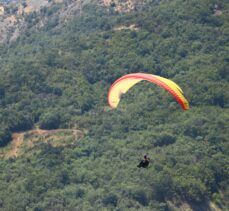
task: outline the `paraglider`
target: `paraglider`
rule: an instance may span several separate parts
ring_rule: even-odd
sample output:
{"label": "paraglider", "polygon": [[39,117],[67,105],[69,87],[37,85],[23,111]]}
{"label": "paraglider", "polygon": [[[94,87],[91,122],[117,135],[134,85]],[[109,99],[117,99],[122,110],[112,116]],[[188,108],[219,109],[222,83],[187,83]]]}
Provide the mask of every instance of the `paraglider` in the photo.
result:
{"label": "paraglider", "polygon": [[141,168],[147,168],[149,164],[150,160],[150,158],[146,155],[145,154],[143,160],[141,160],[141,162],[136,166],[139,168],[143,167]]}
{"label": "paraglider", "polygon": [[132,73],[123,76],[116,80],[111,86],[108,95],[108,102],[111,108],[117,108],[118,105],[120,101],[122,94],[126,93],[128,90],[136,84],[143,80],[145,80],[155,84],[163,88],[169,92],[176,100],[181,106],[184,110],[188,110],[189,108],[189,104],[186,98],[184,97],[182,89],[174,82],[173,81],[160,76],[144,73]]}

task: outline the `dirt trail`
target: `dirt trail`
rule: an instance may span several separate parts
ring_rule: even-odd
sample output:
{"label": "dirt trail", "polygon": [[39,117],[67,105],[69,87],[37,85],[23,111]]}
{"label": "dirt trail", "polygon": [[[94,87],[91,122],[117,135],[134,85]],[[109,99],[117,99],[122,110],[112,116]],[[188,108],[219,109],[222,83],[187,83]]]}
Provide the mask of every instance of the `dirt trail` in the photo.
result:
{"label": "dirt trail", "polygon": [[[0,157],[8,158],[12,157],[16,157],[20,155],[22,151],[23,146],[27,146],[31,148],[34,146],[35,142],[38,142],[40,137],[44,138],[43,142],[48,142],[53,145],[55,146],[60,145],[64,145],[68,143],[64,142],[58,142],[58,140],[62,140],[64,135],[66,134],[60,135],[61,132],[66,133],[66,132],[70,134],[74,138],[72,139],[77,140],[83,137],[87,133],[85,130],[69,129],[58,129],[50,130],[34,129],[29,131],[17,133],[13,133],[12,140],[9,145],[1,152],[0,153]],[[56,144],[55,141],[53,142],[49,142],[49,140],[56,140]],[[28,141],[23,141],[28,138]]]}
{"label": "dirt trail", "polygon": [[12,137],[13,138],[12,141],[10,150],[5,153],[5,157],[7,158],[11,157],[15,157],[19,154],[19,150],[23,142],[24,138],[24,133],[14,133]]}
{"label": "dirt trail", "polygon": [[83,130],[71,129],[58,129],[48,130],[38,129],[39,128],[31,130],[27,132],[25,133],[27,133],[35,135],[45,135],[54,134],[60,132],[73,132],[74,135],[75,133],[75,135],[79,133],[81,134],[84,133]]}

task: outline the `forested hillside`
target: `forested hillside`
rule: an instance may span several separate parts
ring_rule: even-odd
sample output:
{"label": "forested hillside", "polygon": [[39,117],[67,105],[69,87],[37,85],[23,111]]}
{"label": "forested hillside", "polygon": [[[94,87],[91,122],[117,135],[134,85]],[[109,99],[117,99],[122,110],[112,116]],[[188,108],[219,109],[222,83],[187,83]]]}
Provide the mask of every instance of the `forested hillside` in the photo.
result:
{"label": "forested hillside", "polygon": [[[98,4],[95,0],[83,5],[79,14],[71,13],[71,17],[65,19],[60,15],[65,14],[62,7],[73,2],[67,0],[60,4],[55,4],[38,12],[26,16],[28,27],[14,42],[0,44],[0,144],[2,153],[6,151],[15,133],[24,132],[24,142],[31,142],[30,131],[38,128],[46,130],[63,129],[88,131],[78,139],[68,134],[60,135],[58,140],[66,144],[53,145],[38,136],[36,143],[25,149],[23,154],[16,157],[0,158],[0,210],[9,211],[32,210],[36,211],[51,210],[174,210],[229,210],[228,198],[229,194],[228,182],[229,162],[229,73],[228,69],[229,55],[229,4],[227,0],[194,0],[190,1],[180,0],[149,0],[127,11],[118,10],[118,1],[106,5]],[[119,76],[136,72],[141,72],[154,74],[171,79],[180,85],[190,104],[189,111],[183,111],[177,102],[163,89],[145,81],[135,86],[123,96],[118,108],[113,110],[108,107],[107,94],[110,86]],[[137,165],[144,154],[148,154],[151,159],[149,169],[138,169]],[[43,19],[47,20],[38,29],[36,23],[41,23]]]}

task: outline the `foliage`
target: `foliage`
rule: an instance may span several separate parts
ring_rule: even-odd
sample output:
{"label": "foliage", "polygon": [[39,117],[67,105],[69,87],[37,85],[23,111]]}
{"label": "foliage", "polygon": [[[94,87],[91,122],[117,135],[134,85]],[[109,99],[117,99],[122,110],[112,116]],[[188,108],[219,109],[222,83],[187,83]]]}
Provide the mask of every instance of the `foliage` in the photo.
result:
{"label": "foliage", "polygon": [[40,128],[43,129],[49,129],[47,130],[53,129],[57,129],[59,127],[60,123],[60,117],[58,113],[51,113],[46,114],[41,117],[40,124]]}
{"label": "foliage", "polygon": [[[92,5],[85,6],[81,15],[76,15],[64,23],[58,19],[57,12],[61,13],[61,5],[42,10],[41,14],[49,20],[39,31],[34,25],[41,17],[38,13],[33,13],[26,18],[31,27],[14,42],[0,46],[0,126],[0,146],[7,145],[13,132],[29,130],[36,125],[46,129],[78,127],[88,129],[88,134],[77,142],[73,137],[70,145],[55,147],[47,143],[40,142],[20,157],[0,160],[0,210],[153,210],[170,210],[169,201],[180,202],[185,201],[197,206],[204,202],[212,201],[225,211],[228,207],[227,198],[229,193],[228,186],[228,155],[229,89],[227,69],[228,65],[228,1],[203,0],[184,1],[180,0],[163,1],[149,1],[142,10],[136,10],[126,14],[114,13],[114,4],[112,12],[98,6]],[[110,110],[107,105],[107,93],[112,82],[119,77],[130,72],[143,72],[162,75],[179,83],[190,103],[190,110],[184,113],[167,92],[147,82],[142,82],[124,95],[117,110]],[[138,159],[147,154],[152,158],[149,169],[137,169]],[[137,29],[130,29],[133,24]]]}
{"label": "foliage", "polygon": [[11,139],[11,131],[10,133],[9,129],[3,128],[1,126],[0,135],[0,147],[7,145],[7,144]]}

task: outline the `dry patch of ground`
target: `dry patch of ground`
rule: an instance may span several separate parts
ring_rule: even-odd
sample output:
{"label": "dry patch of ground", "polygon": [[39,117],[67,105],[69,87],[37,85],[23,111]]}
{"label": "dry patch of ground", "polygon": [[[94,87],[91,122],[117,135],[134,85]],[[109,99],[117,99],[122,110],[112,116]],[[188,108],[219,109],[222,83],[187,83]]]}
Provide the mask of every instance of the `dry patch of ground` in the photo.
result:
{"label": "dry patch of ground", "polygon": [[25,149],[29,149],[33,148],[36,144],[43,142],[44,143],[48,143],[54,146],[63,146],[73,144],[80,139],[84,137],[87,132],[86,130],[68,129],[45,130],[43,130],[39,129],[35,129],[27,132],[15,133],[13,134],[13,138],[9,145],[7,147],[0,149],[0,157],[6,158],[17,157],[23,154]]}
{"label": "dry patch of ground", "polygon": [[223,14],[224,13],[220,10],[215,10],[214,12],[214,16],[219,16]]}
{"label": "dry patch of ground", "polygon": [[176,211],[191,211],[198,210],[215,211],[221,211],[221,209],[216,206],[213,202],[207,202],[200,204],[196,205],[192,203],[188,203],[184,202],[178,204],[180,205],[178,205],[175,203],[171,201],[167,201],[168,204],[170,209]]}
{"label": "dry patch of ground", "polygon": [[122,26],[114,27],[114,30],[117,31],[125,30],[138,31],[139,29],[139,27],[137,25],[133,24],[129,26],[123,26],[125,25]]}
{"label": "dry patch of ground", "polygon": [[104,6],[110,8],[112,7],[114,10],[114,11],[119,12],[129,12],[135,9],[141,9],[144,5],[146,1],[147,0],[104,0],[102,1]]}
{"label": "dry patch of ground", "polygon": [[19,151],[20,148],[23,142],[23,135],[24,137],[23,133],[14,133],[13,135],[13,139],[11,145],[11,149],[5,154],[7,158],[8,157],[14,157],[18,155]]}
{"label": "dry patch of ground", "polygon": [[40,10],[41,6],[42,7],[48,6],[49,3],[48,0],[38,0],[40,1],[34,0],[27,0],[26,2],[27,6],[24,10],[25,13],[29,13],[31,12]]}
{"label": "dry patch of ground", "polygon": [[113,3],[114,7],[114,10],[117,12],[127,12],[133,10],[134,6],[134,1],[132,0],[123,0],[125,1],[121,0],[123,1],[117,0],[103,0],[103,4],[107,7],[111,6]]}

